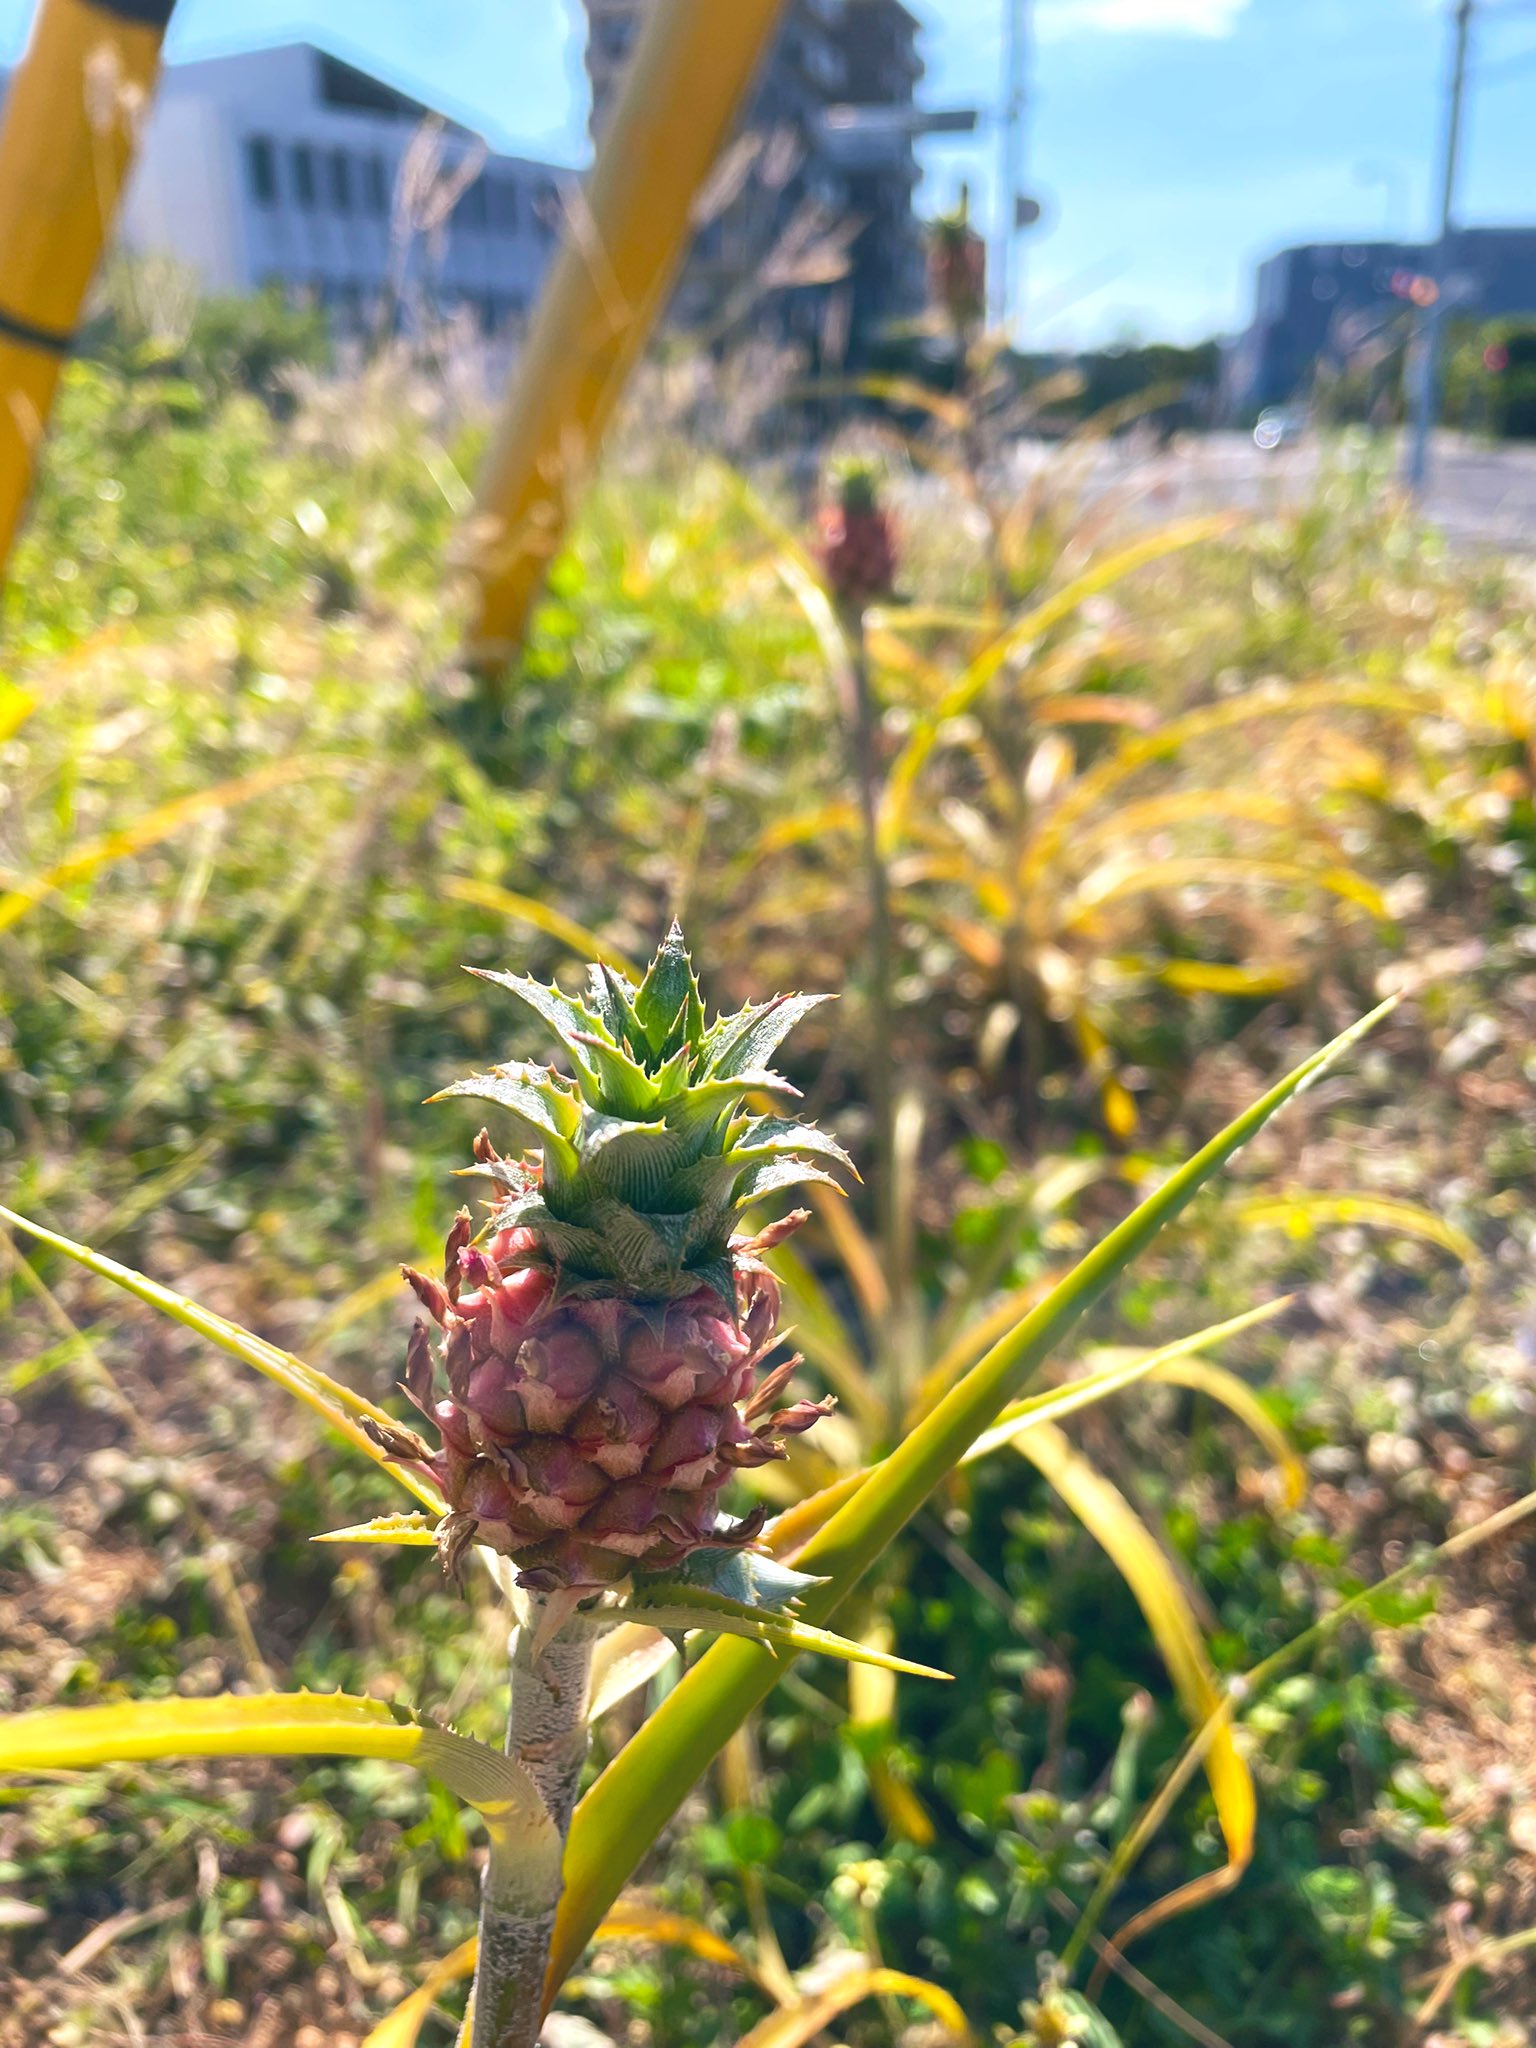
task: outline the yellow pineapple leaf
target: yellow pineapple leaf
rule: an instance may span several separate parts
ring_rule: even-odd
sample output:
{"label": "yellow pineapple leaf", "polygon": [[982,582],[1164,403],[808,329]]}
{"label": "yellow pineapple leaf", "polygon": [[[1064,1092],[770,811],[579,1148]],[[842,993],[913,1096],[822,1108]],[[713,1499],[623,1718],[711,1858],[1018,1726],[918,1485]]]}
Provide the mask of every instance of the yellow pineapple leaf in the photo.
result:
{"label": "yellow pineapple leaf", "polygon": [[792,1561],[799,1550],[859,1489],[868,1475],[868,1468],[860,1468],[841,1475],[825,1487],[797,1502],[774,1519],[763,1532],[763,1544],[770,1554],[781,1561]]}
{"label": "yellow pineapple leaf", "polygon": [[806,1200],[827,1236],[871,1329],[877,1327],[890,1310],[890,1291],[878,1251],[858,1221],[846,1199],[839,1194],[829,1194],[818,1188],[811,1188]]}
{"label": "yellow pineapple leaf", "polygon": [[[1015,1447],[1032,1462],[1110,1558],[1141,1607],[1185,1713],[1194,1728],[1201,1729],[1223,1707],[1224,1697],[1187,1594],[1173,1568],[1147,1527],[1121,1493],[1053,1424],[1018,1435]],[[1236,1885],[1252,1857],[1257,1809],[1252,1776],[1227,1724],[1219,1725],[1203,1759],[1228,1856],[1225,1868],[1197,1879],[1194,1896],[1186,1886],[1182,1895],[1187,1905]]]}
{"label": "yellow pineapple leaf", "polygon": [[1386,904],[1379,889],[1365,877],[1343,866],[1314,866],[1304,862],[1241,856],[1190,856],[1147,861],[1125,854],[1105,863],[1085,879],[1063,910],[1058,927],[1066,933],[1080,928],[1108,903],[1168,889],[1271,886],[1317,888],[1354,903],[1379,920],[1387,916]]}
{"label": "yellow pineapple leaf", "polygon": [[657,1630],[634,1623],[626,1623],[605,1633],[593,1651],[589,1719],[593,1723],[644,1685],[677,1654],[675,1645]]}
{"label": "yellow pineapple leaf", "polygon": [[579,959],[600,961],[637,980],[643,971],[620,950],[607,944],[579,923],[537,900],[474,877],[456,876],[444,880],[441,892],[452,900],[488,910],[527,924],[564,945]]}
{"label": "yellow pineapple leaf", "polygon": [[917,725],[891,768],[881,814],[881,844],[886,853],[894,849],[903,835],[915,783],[945,724],[963,714],[1016,653],[1070,616],[1081,605],[1128,574],[1179,549],[1228,533],[1237,522],[1230,513],[1179,520],[1138,540],[1095,563],[1037,605],[1016,617],[970,664]]}
{"label": "yellow pineapple leaf", "polygon": [[736,2048],[804,2048],[837,2017],[867,1998],[904,1997],[924,2006],[950,2037],[965,2044],[974,2039],[962,2011],[952,1996],[938,1985],[902,1971],[881,1967],[857,1966],[845,1971],[830,1987],[766,2017],[737,2042]]}
{"label": "yellow pineapple leaf", "polygon": [[36,699],[32,694],[5,678],[0,678],[0,743],[7,739],[18,730],[36,707]]}
{"label": "yellow pineapple leaf", "polygon": [[764,830],[741,859],[742,869],[748,869],[766,855],[803,843],[821,845],[831,836],[851,835],[858,829],[859,817],[857,808],[852,802],[841,800],[778,821]]}
{"label": "yellow pineapple leaf", "polygon": [[398,1429],[384,1410],[302,1360],[129,1267],[0,1206],[0,1219],[115,1285],[274,1381],[333,1428],[353,1446],[440,1516],[447,1506],[435,1483],[423,1469],[391,1462],[361,1426],[361,1417]]}
{"label": "yellow pineapple leaf", "polygon": [[1439,700],[1396,679],[1391,684],[1348,679],[1279,686],[1247,692],[1242,697],[1207,705],[1164,722],[1148,734],[1129,739],[1079,777],[1042,824],[1031,843],[1020,870],[1020,886],[1028,893],[1055,859],[1077,842],[1079,822],[1107,794],[1153,762],[1175,755],[1188,744],[1250,723],[1277,717],[1300,717],[1317,710],[1358,709],[1375,711],[1395,719],[1443,712]]}
{"label": "yellow pineapple leaf", "polygon": [[68,884],[86,879],[110,864],[155,846],[185,825],[211,813],[231,809],[289,783],[315,776],[341,774],[359,765],[347,759],[310,756],[272,762],[254,772],[161,805],[129,825],[80,847],[63,861],[0,896],[0,932],[12,927],[26,912]]}
{"label": "yellow pineapple leaf", "polygon": [[[878,1749],[868,1764],[869,1789],[876,1808],[893,1836],[925,1847],[934,1842],[936,1831],[931,1816],[914,1790]],[[848,1677],[849,1727],[884,1731],[894,1737],[898,1694],[896,1675],[889,1667],[864,1661],[850,1666]],[[888,1652],[894,1645],[895,1631],[887,1615],[877,1615],[861,1630],[860,1639],[866,1648]]]}
{"label": "yellow pineapple leaf", "polygon": [[1074,1011],[1071,1021],[1089,1078],[1098,1082],[1101,1108],[1106,1127],[1113,1137],[1125,1143],[1134,1135],[1138,1125],[1138,1114],[1134,1099],[1115,1071],[1113,1050],[1107,1037],[1086,1010],[1079,1008]]}
{"label": "yellow pineapple leaf", "polygon": [[639,1941],[683,1949],[700,1960],[731,1969],[755,1981],[757,1972],[745,1956],[732,1944],[694,1918],[621,1897],[601,1923],[594,1938],[598,1941]]}
{"label": "yellow pineapple leaf", "polygon": [[1008,1444],[1025,1431],[1053,1422],[1171,1367],[1177,1362],[1281,1314],[1294,1298],[1286,1294],[1218,1324],[1207,1327],[1150,1352],[1114,1353],[1103,1367],[1067,1380],[1044,1392],[1010,1405],[989,1428],[978,1434],[961,1461],[969,1464]]}
{"label": "yellow pineapple leaf", "polygon": [[438,1779],[481,1813],[491,1845],[492,1886],[503,1896],[547,1902],[558,1888],[562,1841],[532,1780],[522,1765],[496,1748],[418,1720],[378,1699],[352,1695],[296,1693],[145,1701],[93,1707],[53,1708],[0,1717],[0,1772],[31,1773],[126,1762],[214,1756],[343,1755],[411,1764]]}
{"label": "yellow pineapple leaf", "polygon": [[366,1522],[314,1535],[309,1540],[318,1543],[360,1543],[431,1547],[435,1544],[437,1528],[441,1517],[421,1512],[402,1512],[378,1516]]}
{"label": "yellow pineapple leaf", "polygon": [[908,1425],[921,1419],[965,1372],[1011,1331],[1028,1311],[1037,1305],[1063,1277],[1061,1270],[1052,1269],[1002,1297],[974,1322],[967,1325],[947,1347],[920,1382]]}
{"label": "yellow pineapple leaf", "polygon": [[1233,819],[1275,828],[1291,837],[1316,837],[1333,846],[1333,835],[1321,829],[1317,820],[1300,802],[1257,789],[1238,787],[1177,790],[1121,805],[1101,820],[1075,834],[1066,849],[1075,865],[1082,866],[1085,851],[1105,845],[1117,846],[1133,835],[1162,831],[1171,825]]}
{"label": "yellow pineapple leaf", "polygon": [[[755,1983],[758,1973],[737,1948],[695,1919],[622,1898],[596,1930],[594,1941],[639,1941],[680,1948],[711,1964],[735,1970]],[[363,2041],[362,2048],[415,2048],[421,2031],[443,1991],[474,1974],[478,1955],[478,1939],[472,1936],[434,1964],[420,1985],[373,2028]]]}
{"label": "yellow pineapple leaf", "polygon": [[1251,997],[1261,997],[1283,992],[1297,985],[1306,971],[1299,965],[1289,966],[1278,963],[1268,966],[1205,962],[1194,960],[1172,960],[1150,970],[1158,981],[1180,993],[1210,993]]}
{"label": "yellow pineapple leaf", "polygon": [[1284,1430],[1260,1401],[1252,1388],[1234,1373],[1212,1361],[1193,1355],[1163,1362],[1153,1370],[1152,1378],[1205,1394],[1227,1408],[1255,1436],[1272,1457],[1280,1474],[1284,1504],[1295,1509],[1306,1495],[1306,1469]]}
{"label": "yellow pineapple leaf", "polygon": [[1128,726],[1141,731],[1149,730],[1157,721],[1156,708],[1144,699],[1109,695],[1096,692],[1082,693],[1069,692],[1031,698],[1030,717],[1033,726],[1109,724]]}
{"label": "yellow pineapple leaf", "polygon": [[1487,1266],[1480,1248],[1465,1232],[1428,1208],[1400,1199],[1357,1193],[1321,1194],[1300,1193],[1281,1197],[1265,1197],[1244,1201],[1237,1206],[1238,1221],[1251,1226],[1277,1226],[1302,1239],[1320,1227],[1357,1225],[1397,1232],[1431,1242],[1461,1262],[1474,1286],[1481,1281]]}
{"label": "yellow pineapple leaf", "polygon": [[917,1792],[892,1766],[884,1756],[876,1755],[868,1765],[870,1794],[877,1810],[894,1837],[921,1847],[929,1847],[937,1837],[935,1823]]}
{"label": "yellow pineapple leaf", "polygon": [[442,1993],[454,1984],[470,1976],[475,1969],[478,1951],[478,1939],[472,1936],[433,1965],[418,1987],[377,2024],[364,2039],[362,2048],[415,2048],[421,2031]]}
{"label": "yellow pineapple leaf", "polygon": [[[1253,1703],[1275,1680],[1357,1617],[1369,1618],[1381,1595],[1434,1576],[1454,1559],[1500,1537],[1536,1513],[1536,1492],[1531,1492],[1336,1605],[1320,1619],[1243,1674],[1230,1679],[1214,1712],[1193,1733],[1156,1791],[1114,1847],[1093,1894],[1066,1943],[1061,1961],[1068,1974],[1093,1936],[1105,1908],[1162,1825],[1218,1735],[1229,1728],[1238,1702]],[[1217,1871],[1156,1901],[1118,1928],[1107,1947],[1117,1951],[1191,1900],[1188,1894],[1222,1875]],[[1102,1956],[1090,1992],[1108,1964]]]}
{"label": "yellow pineapple leaf", "polygon": [[884,1419],[884,1403],[870,1376],[855,1339],[837,1305],[806,1259],[791,1245],[778,1245],[766,1260],[782,1287],[786,1322],[791,1325],[794,1343],[856,1417],[878,1426]]}

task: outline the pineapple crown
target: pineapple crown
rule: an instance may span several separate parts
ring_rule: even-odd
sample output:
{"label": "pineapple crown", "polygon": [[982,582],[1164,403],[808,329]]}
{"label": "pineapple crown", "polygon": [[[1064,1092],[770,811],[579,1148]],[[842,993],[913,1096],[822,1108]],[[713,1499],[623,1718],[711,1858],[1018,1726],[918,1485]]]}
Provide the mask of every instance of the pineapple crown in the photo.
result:
{"label": "pineapple crown", "polygon": [[946,253],[962,251],[978,239],[970,218],[969,185],[961,184],[957,204],[950,211],[933,216],[927,225],[931,242]]}
{"label": "pineapple crown", "polygon": [[861,517],[877,510],[880,472],[876,464],[866,458],[847,456],[834,463],[830,472],[830,480],[838,506],[846,517]]}
{"label": "pineapple crown", "polygon": [[531,1232],[528,1263],[552,1266],[563,1295],[617,1294],[639,1302],[666,1302],[708,1286],[735,1313],[736,1290],[731,1231],[742,1209],[782,1190],[811,1181],[840,1186],[833,1169],[854,1171],[844,1149],[814,1125],[747,1108],[748,1095],[795,1098],[799,1092],[765,1065],[783,1037],[826,996],[782,995],[708,1023],[681,929],[674,923],[638,986],[604,963],[591,966],[584,1000],[523,976],[470,969],[504,989],[554,1033],[570,1071],[511,1061],[455,1083],[430,1100],[461,1096],[494,1102],[517,1122],[538,1156],[503,1160],[483,1137],[475,1155],[502,1193],[493,1226]]}

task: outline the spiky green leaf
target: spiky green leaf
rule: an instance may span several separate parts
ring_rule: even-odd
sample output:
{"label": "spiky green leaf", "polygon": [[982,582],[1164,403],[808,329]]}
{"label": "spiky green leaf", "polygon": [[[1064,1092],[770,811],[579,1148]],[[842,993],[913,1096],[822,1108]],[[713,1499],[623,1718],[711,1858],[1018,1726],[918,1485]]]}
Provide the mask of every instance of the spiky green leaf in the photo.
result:
{"label": "spiky green leaf", "polygon": [[428,1099],[433,1102],[460,1097],[492,1102],[512,1115],[546,1149],[546,1167],[555,1162],[563,1172],[575,1174],[579,1158],[573,1140],[581,1126],[581,1103],[574,1086],[561,1080],[549,1070],[522,1063],[508,1063],[453,1083]]}
{"label": "spiky green leaf", "polygon": [[744,1608],[781,1613],[793,1612],[808,1591],[823,1581],[753,1550],[717,1547],[695,1551],[673,1571],[653,1577],[636,1575],[635,1585],[636,1598],[667,1597],[662,1589],[668,1584],[704,1589]]}
{"label": "spiky green leaf", "polygon": [[718,1020],[704,1036],[704,1073],[711,1075],[738,1075],[767,1061],[784,1038],[805,1016],[832,998],[826,994],[781,995]]}
{"label": "spiky green leaf", "polygon": [[658,1077],[626,1051],[609,1045],[592,1034],[584,1034],[581,1050],[595,1076],[595,1086],[588,1099],[604,1113],[628,1119],[643,1119],[654,1110],[661,1092]]}
{"label": "spiky green leaf", "polygon": [[586,1065],[585,1054],[575,1049],[577,1042],[583,1035],[599,1035],[605,1030],[603,1020],[581,1003],[567,996],[559,988],[539,983],[530,977],[512,974],[504,971],[469,968],[470,973],[507,991],[557,1038],[578,1068]]}
{"label": "spiky green leaf", "polygon": [[949,1681],[953,1674],[906,1660],[801,1621],[792,1616],[761,1611],[701,1587],[674,1582],[657,1590],[655,1599],[633,1599],[610,1613],[666,1631],[702,1630],[744,1638],[764,1646],[778,1656],[804,1652],[827,1655],[845,1662],[868,1664],[907,1675]]}
{"label": "spiky green leaf", "polygon": [[738,1209],[794,1186],[819,1183],[844,1193],[843,1183],[832,1174],[811,1162],[798,1157],[781,1157],[746,1169],[736,1182],[733,1206]]}
{"label": "spiky green leaf", "polygon": [[830,1162],[857,1177],[856,1169],[846,1151],[836,1139],[816,1126],[771,1116],[761,1116],[748,1120],[737,1134],[732,1135],[727,1155],[745,1164],[790,1155]]}
{"label": "spiky green leaf", "polygon": [[700,992],[679,924],[674,921],[649,967],[635,1000],[635,1013],[653,1054],[658,1060],[670,1057],[682,1043],[699,1044],[704,1032]]}

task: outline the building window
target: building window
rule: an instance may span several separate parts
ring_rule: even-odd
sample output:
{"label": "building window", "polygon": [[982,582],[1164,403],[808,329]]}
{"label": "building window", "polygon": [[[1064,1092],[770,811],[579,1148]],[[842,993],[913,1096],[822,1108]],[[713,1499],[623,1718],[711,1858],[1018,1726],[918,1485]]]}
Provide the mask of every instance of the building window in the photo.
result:
{"label": "building window", "polygon": [[353,209],[353,189],[351,160],[345,150],[335,149],[329,153],[327,168],[330,204],[337,213],[350,214]]}
{"label": "building window", "polygon": [[263,206],[275,206],[278,197],[275,153],[272,140],[265,136],[252,136],[245,142],[246,178],[249,195],[254,203]]}
{"label": "building window", "polygon": [[316,182],[314,156],[311,147],[306,144],[297,144],[290,151],[290,165],[294,197],[299,207],[311,211],[316,203]]}
{"label": "building window", "polygon": [[499,234],[511,234],[516,231],[518,220],[518,196],[516,183],[511,178],[499,178],[488,181],[488,203],[491,227]]}
{"label": "building window", "polygon": [[390,209],[390,182],[384,159],[375,153],[363,162],[363,202],[365,211],[375,217],[386,217]]}

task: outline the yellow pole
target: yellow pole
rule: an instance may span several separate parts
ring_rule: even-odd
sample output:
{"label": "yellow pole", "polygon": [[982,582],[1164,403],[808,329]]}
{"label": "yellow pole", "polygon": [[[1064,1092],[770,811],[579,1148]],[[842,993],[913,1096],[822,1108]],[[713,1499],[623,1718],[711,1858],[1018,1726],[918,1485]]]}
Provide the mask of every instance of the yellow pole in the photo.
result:
{"label": "yellow pole", "polygon": [[653,0],[615,96],[597,159],[540,299],[479,484],[467,551],[476,579],[476,604],[468,638],[468,654],[482,667],[495,668],[515,654],[531,607],[616,401],[663,306],[688,245],[692,210],[772,35],[782,0]]}
{"label": "yellow pole", "polygon": [[0,571],[7,560],[25,507],[38,454],[57,386],[99,256],[112,231],[121,192],[149,112],[164,34],[175,0],[41,0],[29,45],[10,82],[0,123]]}

